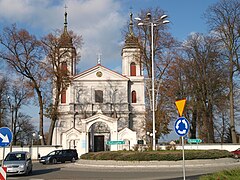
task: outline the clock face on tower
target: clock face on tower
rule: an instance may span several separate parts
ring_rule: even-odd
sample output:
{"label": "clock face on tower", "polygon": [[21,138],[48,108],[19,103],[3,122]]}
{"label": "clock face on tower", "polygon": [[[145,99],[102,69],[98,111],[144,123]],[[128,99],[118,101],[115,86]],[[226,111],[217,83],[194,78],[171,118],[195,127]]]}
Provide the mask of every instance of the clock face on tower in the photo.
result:
{"label": "clock face on tower", "polygon": [[103,76],[102,75],[102,72],[100,71],[99,71],[95,74],[99,77]]}

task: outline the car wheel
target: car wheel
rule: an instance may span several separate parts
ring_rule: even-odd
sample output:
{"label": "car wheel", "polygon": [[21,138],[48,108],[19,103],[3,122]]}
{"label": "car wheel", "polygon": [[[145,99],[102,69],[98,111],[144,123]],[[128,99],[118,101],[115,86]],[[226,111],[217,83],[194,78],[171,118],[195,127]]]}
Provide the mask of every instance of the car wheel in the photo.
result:
{"label": "car wheel", "polygon": [[73,156],[71,160],[72,163],[76,162],[76,160]]}
{"label": "car wheel", "polygon": [[55,158],[53,158],[52,161],[53,164],[56,164],[57,163],[57,159]]}
{"label": "car wheel", "polygon": [[29,172],[29,174],[32,174],[32,167]]}
{"label": "car wheel", "polygon": [[238,155],[236,154],[233,156],[236,158],[238,158]]}

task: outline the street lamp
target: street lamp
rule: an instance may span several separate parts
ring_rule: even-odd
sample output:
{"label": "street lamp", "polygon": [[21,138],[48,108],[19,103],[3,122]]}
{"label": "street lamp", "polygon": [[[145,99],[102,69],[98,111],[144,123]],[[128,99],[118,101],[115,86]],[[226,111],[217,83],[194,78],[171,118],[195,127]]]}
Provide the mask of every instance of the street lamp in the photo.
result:
{"label": "street lamp", "polygon": [[[13,118],[14,113],[13,115],[14,111],[14,107],[12,103],[11,105],[10,98],[9,96],[7,97],[10,109],[11,113],[11,131],[13,134],[13,138],[15,135],[13,132],[13,120],[14,116]],[[12,152],[12,143],[14,142],[11,142],[10,145],[10,152]]]}
{"label": "street lamp", "polygon": [[154,84],[155,80],[154,67],[154,49],[153,51],[154,45],[153,30],[154,26],[157,26],[163,24],[169,23],[170,21],[163,19],[167,18],[167,15],[163,15],[159,18],[161,19],[153,20],[151,17],[151,12],[147,13],[147,18],[143,20],[140,19],[142,18],[136,18],[134,19],[139,21],[138,25],[141,26],[146,25],[151,27],[151,48],[152,72],[152,106],[153,130],[152,134],[153,140],[153,150],[156,150],[156,142],[155,119],[155,94],[154,90],[155,90]]}
{"label": "street lamp", "polygon": [[31,149],[31,158],[33,155],[33,149],[34,139],[36,135],[35,131],[34,133],[33,131],[32,136]]}

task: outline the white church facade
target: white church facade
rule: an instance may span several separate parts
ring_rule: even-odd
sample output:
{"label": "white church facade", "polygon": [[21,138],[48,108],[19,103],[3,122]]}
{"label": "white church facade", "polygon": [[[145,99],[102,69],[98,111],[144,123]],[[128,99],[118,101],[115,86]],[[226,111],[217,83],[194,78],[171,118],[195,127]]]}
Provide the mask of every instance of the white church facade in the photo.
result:
{"label": "white church facade", "polygon": [[75,48],[73,46],[67,30],[66,13],[65,14],[65,26],[62,36],[68,37],[68,41],[60,47],[64,49],[69,48],[71,53],[68,59],[63,59],[62,62],[66,67],[71,76],[71,80],[66,90],[61,93],[61,101],[59,107],[59,114],[54,131],[52,142],[53,145],[60,145],[64,148],[76,148],[80,155],[92,151],[99,151],[131,149],[138,143],[138,140],[143,140],[145,136],[145,94],[144,79],[140,57],[140,49],[138,45],[137,39],[134,35],[132,29],[132,15],[130,16],[129,33],[126,37],[124,45],[121,52],[122,56],[122,73],[118,73],[101,65],[101,61],[99,58],[97,65],[78,74],[76,72]]}

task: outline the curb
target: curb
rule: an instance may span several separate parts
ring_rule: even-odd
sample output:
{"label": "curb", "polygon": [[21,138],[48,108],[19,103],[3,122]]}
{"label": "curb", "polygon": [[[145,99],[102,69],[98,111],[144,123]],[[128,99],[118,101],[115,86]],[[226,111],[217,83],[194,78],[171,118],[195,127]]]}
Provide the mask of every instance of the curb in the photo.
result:
{"label": "curb", "polygon": [[[76,165],[88,168],[88,167],[105,168],[160,168],[158,167],[164,168],[175,167],[175,168],[184,166],[183,165],[183,161],[130,161],[132,162],[124,161],[116,161],[108,160],[110,161],[102,160],[104,161],[98,160],[77,160],[79,161],[75,162]],[[213,166],[217,166],[236,165],[240,165],[240,161],[236,159],[228,158],[221,158],[223,159],[203,160],[185,160],[185,167],[194,167]]]}

